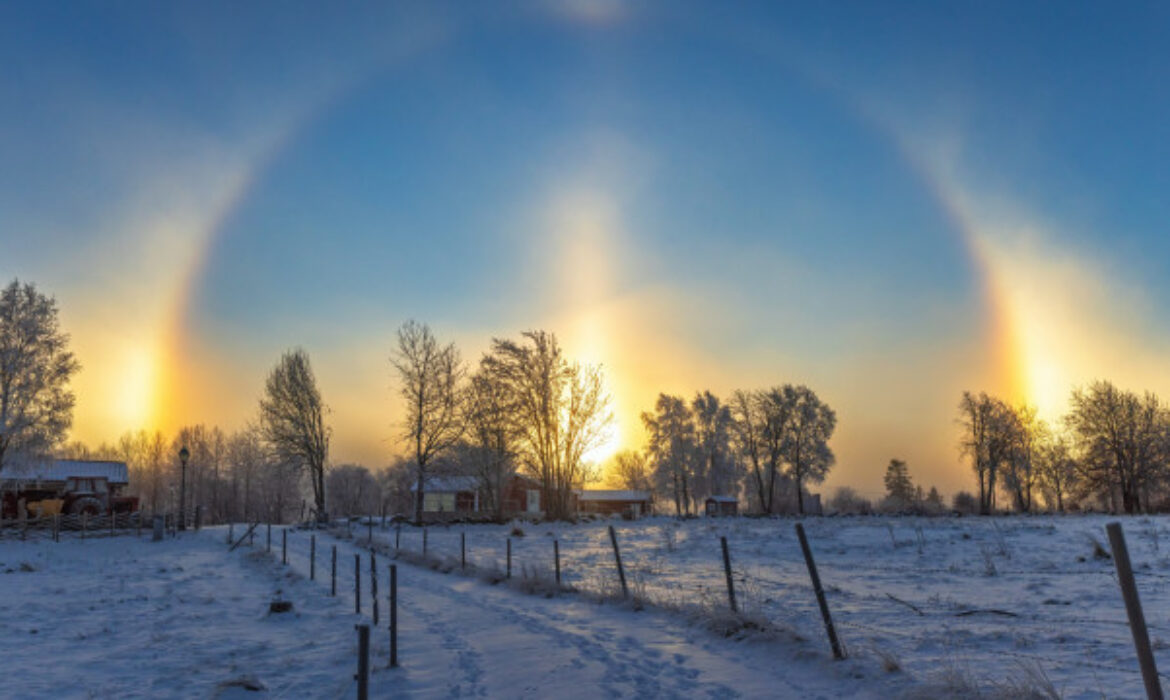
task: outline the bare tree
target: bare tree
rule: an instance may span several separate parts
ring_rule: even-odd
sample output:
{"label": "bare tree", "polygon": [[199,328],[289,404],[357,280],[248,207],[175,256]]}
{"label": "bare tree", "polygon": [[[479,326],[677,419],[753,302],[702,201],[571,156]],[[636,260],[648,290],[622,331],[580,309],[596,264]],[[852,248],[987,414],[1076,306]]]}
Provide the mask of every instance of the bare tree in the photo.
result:
{"label": "bare tree", "polygon": [[1077,489],[1079,465],[1073,451],[1070,439],[1063,433],[1051,431],[1039,446],[1036,465],[1038,483],[1050,508],[1054,507],[1059,512],[1065,512],[1066,498]]}
{"label": "bare tree", "polygon": [[517,427],[513,417],[510,393],[506,384],[486,367],[482,367],[471,378],[467,389],[464,393],[463,414],[468,444],[463,451],[463,461],[471,465],[481,484],[485,508],[499,518],[504,516],[504,490],[516,467],[517,445]]}
{"label": "bare tree", "polygon": [[653,490],[650,468],[648,461],[643,453],[631,450],[623,450],[613,456],[608,472],[608,480],[615,485],[623,489],[646,491],[649,492]]}
{"label": "bare tree", "polygon": [[307,473],[312,484],[316,514],[319,521],[327,521],[324,477],[331,431],[325,424],[324,416],[327,409],[321,398],[307,353],[299,348],[285,353],[267,379],[265,396],[260,402],[260,424],[264,439],[280,465],[296,467]]}
{"label": "bare tree", "polygon": [[1010,442],[1007,458],[1003,466],[1002,485],[1012,499],[1015,509],[1020,512],[1031,512],[1033,505],[1033,492],[1038,476],[1036,465],[1039,459],[1039,450],[1049,431],[1047,423],[1039,418],[1035,408],[1026,404],[1020,406],[1003,417],[1003,428],[1007,433],[1007,438]]}
{"label": "bare tree", "polygon": [[1015,415],[1011,408],[1002,401],[982,393],[976,396],[970,392],[964,392],[959,405],[960,417],[959,421],[963,428],[963,434],[960,443],[961,452],[971,457],[973,470],[976,474],[979,486],[979,512],[985,516],[994,510],[997,480],[1001,467],[1009,460],[1015,441]]}
{"label": "bare tree", "polygon": [[343,514],[347,516],[360,515],[373,515],[379,510],[381,500],[380,487],[373,475],[363,466],[355,464],[338,465],[331,469],[326,478],[328,490],[329,511],[337,515]]}
{"label": "bare tree", "polygon": [[1082,455],[1082,476],[1085,487],[1108,499],[1115,510],[1114,494],[1120,494],[1122,507],[1127,514],[1135,513],[1143,508],[1143,495],[1148,502],[1150,487],[1164,479],[1168,455],[1166,437],[1170,424],[1170,416],[1155,395],[1148,393],[1143,397],[1119,389],[1109,382],[1098,381],[1083,389],[1074,390],[1072,397],[1072,410],[1067,420],[1075,436]]}
{"label": "bare tree", "polygon": [[484,357],[482,367],[498,379],[507,389],[524,465],[542,482],[542,497],[546,514],[551,518],[567,518],[571,515],[572,489],[581,487],[589,474],[585,456],[588,451],[599,445],[611,420],[600,367],[569,362],[563,355],[554,334],[542,331],[524,332],[521,342],[494,338],[491,351]]}
{"label": "bare tree", "polygon": [[0,468],[47,457],[54,448],[62,442],[71,424],[75,398],[67,384],[80,365],[67,349],[69,336],[60,329],[55,299],[38,292],[33,284],[21,284],[16,279],[0,292]]}
{"label": "bare tree", "polygon": [[453,343],[441,347],[427,325],[409,320],[398,331],[397,349],[390,360],[400,375],[401,393],[406,403],[403,437],[411,443],[417,472],[416,476],[417,490],[414,511],[415,521],[421,523],[426,472],[431,462],[453,446],[461,437],[464,427],[460,416],[459,383],[465,373],[457,349]]}

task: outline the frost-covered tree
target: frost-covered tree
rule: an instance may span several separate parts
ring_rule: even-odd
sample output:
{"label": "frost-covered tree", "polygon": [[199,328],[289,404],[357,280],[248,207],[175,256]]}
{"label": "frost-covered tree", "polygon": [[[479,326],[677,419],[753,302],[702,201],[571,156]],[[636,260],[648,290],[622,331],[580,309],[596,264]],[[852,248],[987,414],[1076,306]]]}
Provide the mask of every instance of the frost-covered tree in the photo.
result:
{"label": "frost-covered tree", "polygon": [[485,510],[491,511],[498,519],[504,516],[503,495],[506,485],[516,470],[517,446],[517,428],[507,384],[483,366],[471,377],[463,397],[463,418],[466,444],[461,451],[461,461],[470,465],[480,481]]}
{"label": "frost-covered tree", "polygon": [[414,509],[415,522],[421,522],[426,473],[431,463],[455,445],[463,434],[459,386],[465,372],[457,349],[453,343],[441,346],[427,325],[410,320],[398,329],[397,346],[391,360],[398,373],[401,384],[400,392],[405,402],[405,416],[402,435],[413,453],[417,488]]}
{"label": "frost-covered tree", "polygon": [[0,469],[43,458],[62,442],[71,424],[75,397],[68,387],[69,381],[79,368],[79,364],[68,349],[69,336],[60,329],[56,300],[37,291],[35,286],[14,280],[0,292]]}
{"label": "frost-covered tree", "polygon": [[483,359],[482,367],[503,383],[508,395],[517,434],[522,464],[542,482],[542,502],[547,516],[554,519],[571,517],[573,489],[580,488],[590,474],[585,455],[600,444],[612,419],[600,367],[573,362],[565,358],[555,336],[545,331],[524,332],[521,342],[494,338],[490,352]]}
{"label": "frost-covered tree", "polygon": [[260,424],[263,437],[274,456],[278,467],[282,472],[291,467],[306,473],[311,481],[317,519],[323,521],[328,520],[325,497],[325,475],[331,431],[325,424],[326,407],[322,400],[307,352],[298,348],[285,353],[268,376],[265,395],[260,402]]}
{"label": "frost-covered tree", "polygon": [[821,483],[825,478],[829,470],[835,463],[835,457],[828,443],[835,429],[836,423],[836,413],[810,389],[804,386],[785,386],[783,391],[790,419],[783,451],[789,477],[794,483],[797,496],[798,513],[804,514],[804,485],[808,483]]}
{"label": "frost-covered tree", "polygon": [[670,494],[673,498],[677,515],[690,514],[692,510],[693,493],[692,489],[696,469],[702,462],[691,412],[685,400],[677,396],[660,394],[656,402],[654,412],[643,412],[642,419],[649,437],[648,454],[653,467],[654,480],[659,490]]}
{"label": "frost-covered tree", "polygon": [[693,491],[696,500],[701,501],[712,495],[735,495],[739,478],[737,471],[738,462],[734,458],[731,449],[732,419],[730,409],[708,390],[697,394],[690,404],[695,434],[695,440],[701,461]]}

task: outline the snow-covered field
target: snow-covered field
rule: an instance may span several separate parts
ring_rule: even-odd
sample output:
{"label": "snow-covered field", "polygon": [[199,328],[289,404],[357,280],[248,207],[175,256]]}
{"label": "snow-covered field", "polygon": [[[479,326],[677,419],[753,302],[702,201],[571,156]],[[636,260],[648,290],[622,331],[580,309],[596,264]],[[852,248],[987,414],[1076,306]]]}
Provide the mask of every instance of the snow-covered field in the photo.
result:
{"label": "snow-covered field", "polygon": [[[1163,517],[1036,517],[986,518],[812,518],[804,522],[839,633],[850,654],[888,659],[916,678],[936,684],[978,684],[1007,695],[1022,686],[1042,687],[1041,675],[1066,697],[1139,697],[1145,695],[1113,563],[1097,544],[1108,550],[1106,522],[1123,522],[1156,656],[1170,672],[1170,521]],[[659,517],[635,523],[614,522],[629,575],[642,595],[671,607],[687,603],[726,604],[719,537],[728,537],[739,598],[749,612],[794,630],[828,654],[828,645],[792,520],[727,519],[682,521]],[[614,591],[617,581],[606,522],[578,526],[520,525],[526,536],[513,538],[514,567],[552,568],[552,539],[559,539],[565,581],[583,589]],[[476,526],[465,529],[471,558],[503,563],[509,526]],[[459,527],[429,529],[428,550],[459,556]],[[402,547],[420,550],[422,536],[415,528],[403,528]],[[394,533],[374,534],[392,543]]]}
{"label": "snow-covered field", "polygon": [[[254,547],[228,552],[222,527],[158,543],[132,536],[0,542],[0,696],[16,698],[65,697],[229,697],[338,698],[355,696],[356,622],[370,622],[368,554],[359,547],[318,532],[318,580],[308,581],[309,532],[289,533],[289,566],[280,565],[280,529],[274,528],[273,555],[266,554],[264,533],[258,533]],[[633,611],[620,605],[600,605],[576,596],[543,598],[469,577],[446,575],[404,564],[399,566],[401,668],[389,670],[385,612],[387,558],[379,559],[382,624],[373,634],[371,697],[774,697],[887,697],[912,686],[909,680],[858,659],[839,664],[797,642],[754,643],[723,639],[667,611]],[[363,615],[353,613],[353,554],[362,555]],[[329,549],[339,547],[339,596],[329,597]],[[277,595],[294,603],[294,613],[268,614],[268,603]],[[242,689],[240,680],[264,685],[259,693]]]}
{"label": "snow-covered field", "polygon": [[[514,578],[552,576],[552,539],[560,541],[564,582],[586,593],[548,598],[468,576],[399,563],[401,668],[386,669],[386,557],[378,556],[382,625],[373,633],[372,697],[857,697],[938,696],[976,683],[1001,695],[1044,685],[1035,678],[1042,671],[1065,697],[1140,697],[1142,685],[1111,560],[1094,556],[1094,542],[1107,543],[1104,517],[981,519],[823,518],[805,522],[849,661],[832,662],[791,520],[614,521],[633,592],[653,604],[644,610],[595,601],[618,592],[606,522],[580,525],[517,524],[525,535],[512,537]],[[131,536],[0,542],[0,697],[354,697],[355,624],[370,618],[367,528],[355,526],[352,540],[317,532],[317,581],[309,581],[309,531],[289,531],[289,566],[280,564],[280,528],[273,528],[273,554],[266,554],[263,527],[252,546],[228,552],[222,527],[156,543]],[[1124,523],[1155,650],[1160,662],[1170,641],[1170,550],[1170,519],[1125,518]],[[510,526],[429,527],[428,553],[457,564],[461,532],[467,536],[469,562],[483,569],[503,569]],[[722,638],[705,623],[727,604],[718,537],[728,536],[740,601],[749,615],[797,633]],[[353,613],[353,554],[362,553],[363,615]],[[338,597],[329,596],[330,547],[339,547]],[[422,531],[404,526],[401,547],[420,551]],[[268,614],[268,604],[277,595],[293,602],[294,613]],[[395,529],[373,528],[378,548],[393,548]],[[256,680],[266,690],[250,693],[232,682]]]}

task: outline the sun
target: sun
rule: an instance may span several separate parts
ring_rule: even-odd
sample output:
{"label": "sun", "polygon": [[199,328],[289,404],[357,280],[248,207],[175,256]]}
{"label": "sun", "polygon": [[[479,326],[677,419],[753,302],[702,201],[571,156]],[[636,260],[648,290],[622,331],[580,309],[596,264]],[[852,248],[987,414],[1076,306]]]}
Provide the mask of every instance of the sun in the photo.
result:
{"label": "sun", "polygon": [[620,430],[616,423],[612,423],[606,427],[599,444],[584,454],[584,460],[588,463],[597,464],[601,464],[612,457],[620,450],[622,446]]}

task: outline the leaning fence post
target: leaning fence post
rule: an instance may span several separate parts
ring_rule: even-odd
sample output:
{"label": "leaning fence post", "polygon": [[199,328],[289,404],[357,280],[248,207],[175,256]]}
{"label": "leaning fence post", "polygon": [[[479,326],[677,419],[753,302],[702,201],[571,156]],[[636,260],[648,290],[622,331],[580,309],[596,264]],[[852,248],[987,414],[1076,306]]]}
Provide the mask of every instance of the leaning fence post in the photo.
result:
{"label": "leaning fence post", "polygon": [[1121,589],[1147,696],[1151,700],[1161,700],[1163,695],[1149,639],[1148,632],[1137,589],[1123,531],[1120,523],[1114,522],[1106,526]]}
{"label": "leaning fence post", "polygon": [[336,598],[337,590],[337,549],[336,545],[332,545],[331,566],[331,596]]}
{"label": "leaning fence post", "polygon": [[558,589],[561,587],[561,571],[559,551],[559,540],[554,539],[553,545],[554,551],[555,579]]}
{"label": "leaning fence post", "polygon": [[360,554],[355,554],[354,557],[355,566],[354,583],[355,614],[361,614],[361,597],[360,574]]}
{"label": "leaning fence post", "polygon": [[389,585],[390,589],[390,606],[389,610],[390,622],[390,667],[398,667],[397,650],[397,564],[391,564]]}
{"label": "leaning fence post", "polygon": [[506,578],[510,579],[512,572],[512,541],[510,536],[506,540]]}
{"label": "leaning fence post", "polygon": [[733,613],[738,613],[738,609],[735,592],[727,538],[722,535],[721,540],[722,555],[728,592],[730,608]]}
{"label": "leaning fence post", "polygon": [[287,528],[283,528],[281,532],[282,532],[282,564],[287,564]]}
{"label": "leaning fence post", "polygon": [[371,597],[373,622],[375,626],[379,623],[379,611],[377,587],[376,562],[375,554],[371,549],[370,556]]}
{"label": "leaning fence post", "polygon": [[370,629],[369,625],[362,624],[354,626],[358,631],[359,645],[358,666],[355,678],[357,681],[357,696],[359,700],[368,700],[369,668],[369,637]]}
{"label": "leaning fence post", "polygon": [[608,528],[611,541],[613,548],[621,586],[623,598],[628,599],[629,595],[627,583],[621,558],[618,544],[614,528],[611,524]]}
{"label": "leaning fence post", "polygon": [[795,527],[821,612],[835,659],[844,659],[845,655],[837,637],[824,592],[802,523],[796,523]]}
{"label": "leaning fence post", "polygon": [[316,549],[315,534],[310,537],[310,580],[315,582],[315,569]]}

